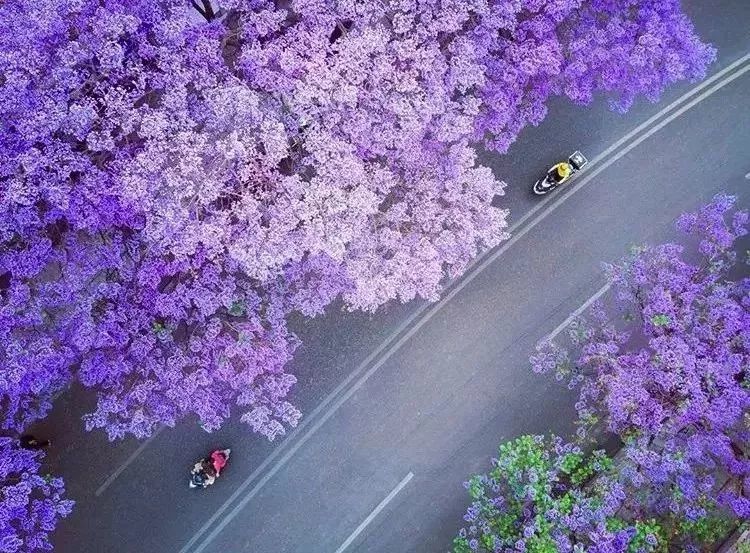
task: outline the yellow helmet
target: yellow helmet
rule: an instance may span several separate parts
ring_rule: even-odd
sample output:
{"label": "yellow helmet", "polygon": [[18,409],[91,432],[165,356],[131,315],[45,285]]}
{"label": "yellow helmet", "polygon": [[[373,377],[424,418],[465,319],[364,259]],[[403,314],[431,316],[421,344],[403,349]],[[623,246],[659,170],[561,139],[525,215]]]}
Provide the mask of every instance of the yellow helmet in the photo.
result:
{"label": "yellow helmet", "polygon": [[557,170],[558,174],[561,178],[566,178],[570,175],[571,171],[571,166],[567,163],[562,163],[558,166]]}

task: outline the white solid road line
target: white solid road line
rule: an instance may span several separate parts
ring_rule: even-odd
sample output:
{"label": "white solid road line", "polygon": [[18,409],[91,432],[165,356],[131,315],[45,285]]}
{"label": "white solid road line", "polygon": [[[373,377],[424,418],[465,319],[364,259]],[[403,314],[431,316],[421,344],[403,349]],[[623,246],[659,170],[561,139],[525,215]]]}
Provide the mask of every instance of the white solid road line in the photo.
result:
{"label": "white solid road line", "polygon": [[[655,122],[699,92],[727,74],[733,71],[750,59],[750,52],[732,63],[725,68],[702,81],[677,99],[633,129],[598,155],[592,158],[582,172],[579,179],[631,139],[643,131]],[[509,228],[508,232],[512,235],[516,229],[522,225],[537,212],[556,199],[559,199],[555,193],[547,196],[525,214]],[[464,274],[468,274],[474,266],[481,262],[491,251],[491,249],[478,256],[469,265]]]}
{"label": "white solid road line", "polygon": [[[551,213],[559,207],[570,197],[588,183],[596,176],[628,153],[669,123],[728,84],[735,80],[750,70],[750,64],[748,64],[728,76],[652,127],[629,143],[604,161],[599,162],[594,169],[586,171],[577,184],[571,186],[552,204],[520,231],[500,246],[500,248],[487,257],[486,256],[473,272],[465,274],[458,285],[454,288],[436,304],[435,312],[443,305],[443,301],[447,302],[469,283],[489,265]],[[664,109],[668,111],[672,109],[673,104]],[[691,92],[684,96],[693,96]],[[432,312],[427,316],[432,316]]]}
{"label": "white solid road line", "polygon": [[375,508],[334,553],[343,553],[346,549],[359,535],[366,527],[382,510],[405,486],[412,478],[414,476],[412,472],[409,472],[402,480],[388,495],[380,504],[378,504]]}
{"label": "white solid road line", "polygon": [[[512,232],[532,217],[541,209],[551,204],[525,227],[495,250],[490,250],[479,256],[463,275],[446,288],[447,293],[435,303],[423,305],[394,332],[309,415],[303,422],[235,491],[178,552],[185,553],[210,529],[212,530],[192,553],[202,553],[210,543],[258,492],[286,463],[293,455],[339,408],[352,395],[407,341],[462,289],[515,243],[597,175],[649,137],[685,112],[750,70],[750,64],[742,67],[750,58],[750,52],[700,83],[633,130],[590,161],[586,169],[582,171],[577,183],[561,189],[563,193],[550,195],[526,214],[508,230]],[[215,527],[214,523],[219,518],[260,474],[301,432],[312,419],[323,411],[331,402],[335,402],[300,438],[259,481]],[[382,357],[353,384],[338,401],[334,401],[339,393],[366,368],[368,362],[382,353]],[[709,86],[707,90],[641,135],[642,131]],[[637,135],[635,140],[623,148],[624,143]],[[403,332],[395,343],[389,344]],[[611,158],[603,159],[610,154],[614,154]]]}

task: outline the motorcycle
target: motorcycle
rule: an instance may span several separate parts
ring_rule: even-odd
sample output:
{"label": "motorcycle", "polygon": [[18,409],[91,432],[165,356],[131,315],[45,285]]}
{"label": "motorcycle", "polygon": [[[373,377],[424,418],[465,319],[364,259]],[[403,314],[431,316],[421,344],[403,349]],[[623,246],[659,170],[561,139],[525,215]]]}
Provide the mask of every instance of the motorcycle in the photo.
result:
{"label": "motorcycle", "polygon": [[548,170],[543,178],[538,179],[533,187],[533,192],[537,195],[545,195],[558,187],[572,179],[573,175],[582,169],[589,162],[580,151],[575,151],[568,159],[567,163],[570,168],[569,174],[565,177],[558,180],[554,178],[557,164]]}
{"label": "motorcycle", "polygon": [[200,460],[192,467],[190,474],[189,488],[206,488],[214,483],[221,473],[221,467],[218,471],[214,466],[212,457],[217,453],[223,456],[225,464],[228,460],[232,449],[218,449],[211,452],[207,457]]}

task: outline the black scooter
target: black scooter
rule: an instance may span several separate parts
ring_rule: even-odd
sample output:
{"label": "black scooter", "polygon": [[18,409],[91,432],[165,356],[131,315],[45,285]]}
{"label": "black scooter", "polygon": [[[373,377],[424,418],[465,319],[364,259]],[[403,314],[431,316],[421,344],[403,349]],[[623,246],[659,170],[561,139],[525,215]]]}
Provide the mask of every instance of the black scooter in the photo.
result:
{"label": "black scooter", "polygon": [[206,457],[197,462],[192,468],[190,473],[189,488],[205,488],[214,483],[216,478],[220,477],[220,473],[216,474],[211,458],[212,454],[218,452],[222,453],[227,461],[228,460],[232,449],[214,450]]}
{"label": "black scooter", "polygon": [[570,173],[563,179],[557,180],[553,177],[555,165],[547,171],[544,177],[537,180],[533,187],[534,194],[539,195],[544,195],[552,191],[558,187],[572,179],[573,175],[582,169],[589,162],[580,151],[575,151],[568,159],[568,164],[571,169]]}

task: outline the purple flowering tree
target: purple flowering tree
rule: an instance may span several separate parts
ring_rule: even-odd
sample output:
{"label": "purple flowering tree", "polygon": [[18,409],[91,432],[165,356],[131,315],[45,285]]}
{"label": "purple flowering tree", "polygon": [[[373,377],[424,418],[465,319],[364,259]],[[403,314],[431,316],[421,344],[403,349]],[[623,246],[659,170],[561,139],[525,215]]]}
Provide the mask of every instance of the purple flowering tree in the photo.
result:
{"label": "purple flowering tree", "polygon": [[581,2],[581,9],[573,11],[563,34],[565,66],[562,88],[566,96],[577,102],[587,103],[598,90],[606,93],[614,110],[625,112],[638,96],[643,96],[652,101],[658,100],[660,93],[669,85],[684,79],[695,80],[703,76],[706,65],[714,59],[715,51],[700,42],[687,16],[681,11],[679,0],[634,1],[630,0]]}
{"label": "purple flowering tree", "polygon": [[73,502],[64,498],[64,489],[62,479],[39,475],[40,462],[44,455],[42,452],[22,449],[18,446],[18,441],[12,438],[0,437],[0,553],[34,553],[42,551],[53,550],[49,538],[59,519],[68,515],[73,507]]}
{"label": "purple flowering tree", "polygon": [[559,378],[570,378],[573,385],[581,384],[577,407],[583,431],[601,420],[626,443],[623,476],[638,493],[630,509],[681,517],[694,526],[714,512],[716,505],[726,513],[746,520],[750,514],[750,449],[748,423],[750,406],[750,279],[730,280],[730,272],[736,263],[735,240],[747,233],[748,212],[732,210],[734,198],[722,194],[696,212],[680,216],[676,227],[693,238],[697,252],[676,243],[636,248],[630,256],[618,264],[605,266],[617,303],[609,308],[601,304],[592,310],[591,322],[578,321],[570,331],[574,353],[550,343],[541,344],[531,363],[538,372],[556,372]]}
{"label": "purple flowering tree", "polygon": [[[539,123],[546,114],[546,102],[551,96],[563,95],[580,104],[588,104],[597,92],[606,94],[614,110],[626,111],[640,94],[655,102],[667,86],[680,80],[701,78],[716,54],[713,49],[700,42],[690,22],[681,9],[679,0],[562,0],[526,2],[487,2],[486,10],[480,9],[480,23],[473,34],[471,46],[461,49],[462,54],[482,63],[485,68],[476,86],[481,99],[480,114],[475,123],[475,139],[485,139],[485,146],[504,153],[526,125]],[[460,67],[472,67],[465,60]]]}
{"label": "purple flowering tree", "polygon": [[285,398],[295,378],[283,371],[297,343],[285,325],[289,312],[316,315],[337,297],[350,309],[373,310],[391,299],[436,298],[446,277],[457,277],[479,252],[505,239],[506,212],[491,203],[505,185],[475,161],[474,140],[503,152],[525,125],[540,122],[548,97],[561,94],[583,103],[601,90],[623,109],[639,94],[653,99],[674,80],[701,77],[714,51],[699,41],[675,0],[526,0],[514,3],[468,0],[448,3],[236,0],[189,2],[182,0],[113,0],[109,1],[9,0],[0,4],[0,149],[0,344],[2,425],[17,429],[48,412],[53,393],[76,381],[98,391],[97,408],[85,418],[88,428],[105,428],[111,438],[149,435],[158,423],[172,425],[185,416],[196,416],[206,429],[218,428],[236,406],[252,429],[272,439],[298,420],[299,413]]}
{"label": "purple flowering tree", "polygon": [[660,526],[652,521],[627,522],[617,515],[626,494],[612,473],[613,462],[603,451],[584,453],[578,446],[564,442],[560,437],[522,436],[500,446],[489,473],[474,476],[465,484],[472,500],[464,517],[467,526],[461,529],[453,544],[453,553],[468,553],[479,551],[491,553],[508,552],[565,553],[584,550],[592,553],[665,552],[666,539]]}

